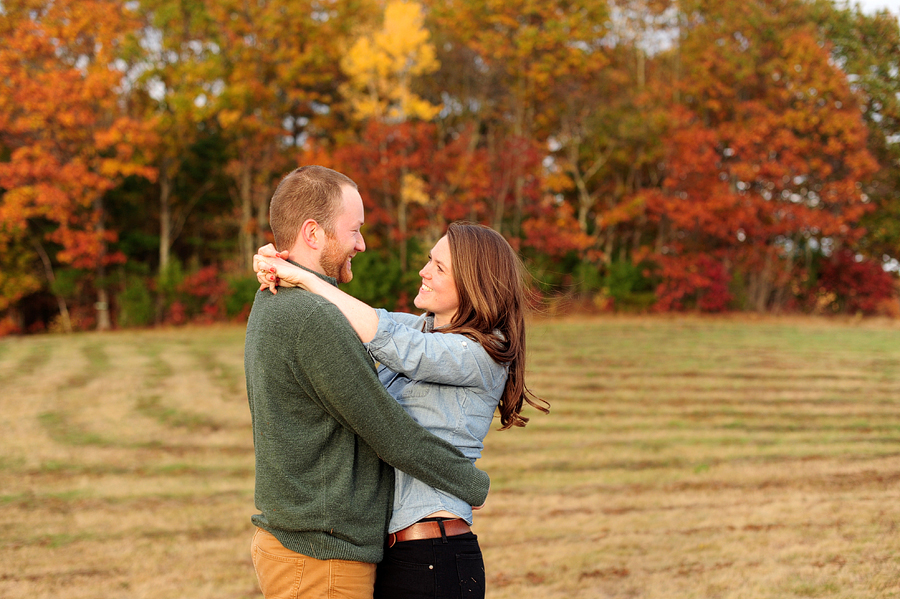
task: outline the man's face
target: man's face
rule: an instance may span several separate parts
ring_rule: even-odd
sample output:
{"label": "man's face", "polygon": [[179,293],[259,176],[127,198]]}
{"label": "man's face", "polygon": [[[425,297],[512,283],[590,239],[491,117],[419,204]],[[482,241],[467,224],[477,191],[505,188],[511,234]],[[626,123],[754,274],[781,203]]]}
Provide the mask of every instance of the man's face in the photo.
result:
{"label": "man's face", "polygon": [[364,222],[364,211],[361,197],[357,190],[349,186],[343,186],[343,207],[335,219],[334,230],[334,235],[327,235],[320,261],[323,273],[336,279],[339,284],[349,282],[353,277],[351,262],[352,257],[358,252],[365,251],[365,244],[360,229]]}

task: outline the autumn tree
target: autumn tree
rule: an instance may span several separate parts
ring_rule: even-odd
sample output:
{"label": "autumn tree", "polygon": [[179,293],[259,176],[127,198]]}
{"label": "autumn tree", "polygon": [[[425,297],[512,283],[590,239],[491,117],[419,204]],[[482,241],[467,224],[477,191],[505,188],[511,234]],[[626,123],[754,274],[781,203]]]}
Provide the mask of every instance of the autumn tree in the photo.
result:
{"label": "autumn tree", "polygon": [[[527,158],[532,151],[522,151],[528,145],[537,153],[547,153],[547,141],[559,122],[562,107],[551,101],[553,90],[570,77],[591,78],[607,64],[602,48],[606,31],[607,7],[604,2],[555,0],[550,2],[478,0],[461,0],[457,2],[428,2],[429,18],[440,41],[437,45],[441,62],[456,72],[436,79],[454,84],[443,91],[449,99],[448,119],[468,119],[481,137],[476,143],[490,154],[497,177],[489,198],[493,214],[489,222],[498,230],[508,229],[515,238],[521,234],[526,205],[541,204],[542,193],[528,197],[531,179],[544,176],[540,169],[528,172]],[[543,191],[543,182],[536,186]]]}
{"label": "autumn tree", "polygon": [[431,121],[442,108],[417,95],[412,87],[416,78],[427,76],[439,68],[433,45],[429,41],[430,34],[424,26],[423,8],[419,3],[405,0],[391,0],[386,3],[382,25],[358,37],[340,62],[348,78],[341,91],[349,102],[355,118],[367,124],[365,134],[377,150],[378,169],[367,173],[374,180],[376,172],[382,175],[371,187],[374,194],[370,199],[380,202],[386,210],[395,215],[396,234],[392,236],[398,247],[401,273],[407,270],[407,242],[409,235],[408,211],[411,205],[431,202],[421,170],[410,168],[414,162],[422,163],[428,154],[412,149],[416,142],[407,136],[411,133],[420,134],[433,129],[419,127],[418,123]]}
{"label": "autumn tree", "polygon": [[212,186],[215,179],[211,176],[187,197],[176,197],[175,179],[193,144],[198,140],[201,124],[210,119],[217,83],[213,57],[218,50],[210,36],[210,19],[203,0],[142,0],[141,6],[145,22],[139,68],[142,72],[137,80],[145,92],[143,106],[148,118],[155,122],[158,142],[155,152],[158,175],[159,234],[159,271],[164,274],[169,268],[172,245],[180,233],[191,210]]}
{"label": "autumn tree", "polygon": [[560,188],[575,208],[580,232],[591,237],[591,249],[585,253],[585,268],[614,269],[613,262],[630,263],[641,254],[640,249],[653,229],[648,225],[643,190],[659,187],[661,175],[658,166],[663,158],[661,141],[669,124],[667,109],[672,96],[665,94],[673,77],[666,59],[659,57],[674,43],[672,3],[658,0],[619,0],[610,4],[611,15],[604,52],[607,63],[599,72],[588,77],[574,75],[558,84],[560,124],[555,137],[554,167],[568,184]]}
{"label": "autumn tree", "polygon": [[816,24],[831,44],[831,52],[835,62],[847,76],[852,90],[857,96],[868,131],[868,147],[880,166],[871,181],[865,181],[863,189],[874,208],[861,220],[866,232],[857,249],[878,261],[900,260],[900,143],[900,85],[900,20],[886,10],[869,16],[856,7],[837,7],[829,2],[817,2]]}
{"label": "autumn tree", "polygon": [[336,127],[334,119],[342,118],[331,108],[338,98],[337,89],[343,78],[339,66],[342,50],[356,23],[366,20],[373,9],[369,2],[323,4],[316,1],[271,0],[249,3],[238,0],[207,2],[209,14],[214,23],[215,57],[218,89],[213,99],[218,121],[232,148],[233,158],[227,168],[239,210],[239,256],[248,266],[254,250],[265,241],[268,201],[280,177],[295,163],[288,154],[295,152],[305,136]]}
{"label": "autumn tree", "polygon": [[267,236],[267,206],[277,179],[299,164],[319,163],[347,173],[357,181],[367,206],[367,252],[360,256],[352,291],[383,305],[406,307],[419,256],[453,219],[493,225],[520,251],[546,292],[597,293],[597,305],[665,310],[884,310],[897,281],[881,267],[900,257],[900,89],[897,78],[900,32],[896,19],[827,0],[359,0],[323,3],[318,0],[140,0],[121,4],[104,0],[11,0],[0,8],[0,332],[16,329],[41,305],[36,330],[56,319],[64,327],[106,326],[108,304],[135,323],[152,321],[152,273],[173,271],[157,280],[173,323],[239,314],[251,300],[229,287]]}
{"label": "autumn tree", "polygon": [[[678,84],[683,102],[671,111],[675,126],[668,142],[667,174],[660,192],[652,196],[653,213],[667,234],[657,258],[664,270],[687,264],[685,257],[704,253],[743,279],[746,305],[757,310],[787,305],[791,295],[805,279],[810,253],[855,241],[862,234],[857,223],[871,207],[860,185],[877,167],[866,147],[867,132],[857,100],[844,73],[833,64],[827,48],[810,22],[804,3],[790,0],[714,3],[702,0],[682,4],[684,26],[679,50],[685,74]],[[661,295],[673,292],[663,283]],[[712,270],[704,280],[712,280]]]}
{"label": "autumn tree", "polygon": [[[107,250],[117,233],[106,225],[103,196],[128,175],[152,177],[155,171],[145,165],[139,149],[151,141],[148,125],[125,115],[121,98],[126,83],[120,58],[133,39],[138,22],[121,3],[104,0],[62,0],[46,3],[13,0],[5,2],[0,15],[0,35],[5,40],[0,50],[0,139],[6,159],[0,163],[0,186],[3,190],[0,229],[6,240],[28,240],[27,246],[18,241],[17,249],[33,246],[34,269],[43,269],[52,291],[58,265],[67,265],[85,272],[96,292],[96,328],[109,329],[109,300],[105,280],[105,266],[126,259],[122,254]],[[68,311],[63,294],[56,292],[63,327],[69,331]],[[24,289],[35,289],[35,280],[18,280]]]}

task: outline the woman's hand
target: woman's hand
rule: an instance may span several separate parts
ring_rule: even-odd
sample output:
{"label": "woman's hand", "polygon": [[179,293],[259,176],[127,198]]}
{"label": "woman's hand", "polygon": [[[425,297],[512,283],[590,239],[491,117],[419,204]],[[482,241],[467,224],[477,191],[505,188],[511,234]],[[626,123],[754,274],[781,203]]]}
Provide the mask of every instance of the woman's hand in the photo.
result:
{"label": "woman's hand", "polygon": [[260,284],[260,290],[268,288],[273,294],[277,293],[277,287],[280,283],[277,273],[277,269],[266,260],[282,257],[287,259],[287,252],[280,253],[276,251],[274,245],[270,243],[265,246],[259,248],[253,259],[253,269]]}
{"label": "woman's hand", "polygon": [[268,288],[272,293],[277,293],[277,286],[294,287],[301,287],[309,290],[318,278],[313,274],[288,262],[284,258],[288,258],[288,252],[277,252],[271,243],[259,249],[253,260],[254,269],[257,274],[257,278],[261,285],[260,290]]}
{"label": "woman's hand", "polygon": [[268,289],[274,294],[279,286],[296,286],[317,294],[335,305],[346,317],[363,343],[371,342],[377,333],[379,317],[373,308],[340,290],[337,286],[320,277],[311,271],[299,267],[285,260],[288,256],[288,251],[277,252],[274,246],[270,244],[259,249],[253,260],[253,266],[260,284],[260,290]]}

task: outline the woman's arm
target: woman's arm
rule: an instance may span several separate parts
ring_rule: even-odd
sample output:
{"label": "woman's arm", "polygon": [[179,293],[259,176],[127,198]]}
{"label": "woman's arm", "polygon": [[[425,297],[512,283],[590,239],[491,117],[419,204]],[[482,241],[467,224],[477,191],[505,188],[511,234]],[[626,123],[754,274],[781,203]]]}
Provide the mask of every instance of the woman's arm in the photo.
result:
{"label": "woman's arm", "polygon": [[378,315],[374,309],[311,272],[280,258],[270,243],[269,245],[259,249],[259,253],[254,256],[254,269],[261,284],[276,293],[276,285],[288,283],[284,286],[296,286],[321,296],[337,306],[350,323],[362,342],[366,343],[374,339],[378,326]]}
{"label": "woman's arm", "polygon": [[376,333],[371,342],[366,342],[366,348],[373,357],[394,372],[402,373],[413,381],[427,382],[447,385],[471,387],[490,390],[506,378],[505,367],[495,362],[480,344],[461,334],[429,333],[402,324],[395,319],[393,314],[380,309],[375,312],[379,319]]}

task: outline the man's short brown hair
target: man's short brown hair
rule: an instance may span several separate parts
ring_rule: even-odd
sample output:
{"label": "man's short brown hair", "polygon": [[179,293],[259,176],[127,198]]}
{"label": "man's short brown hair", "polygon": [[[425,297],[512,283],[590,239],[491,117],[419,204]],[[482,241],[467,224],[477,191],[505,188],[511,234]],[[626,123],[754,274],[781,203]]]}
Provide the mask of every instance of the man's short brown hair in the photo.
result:
{"label": "man's short brown hair", "polygon": [[275,245],[278,250],[289,250],[296,241],[303,223],[310,219],[315,220],[329,236],[334,234],[334,222],[342,206],[342,187],[347,186],[358,189],[357,184],[344,174],[322,166],[311,165],[298,168],[284,177],[274,192],[270,204],[269,222],[275,238]]}

